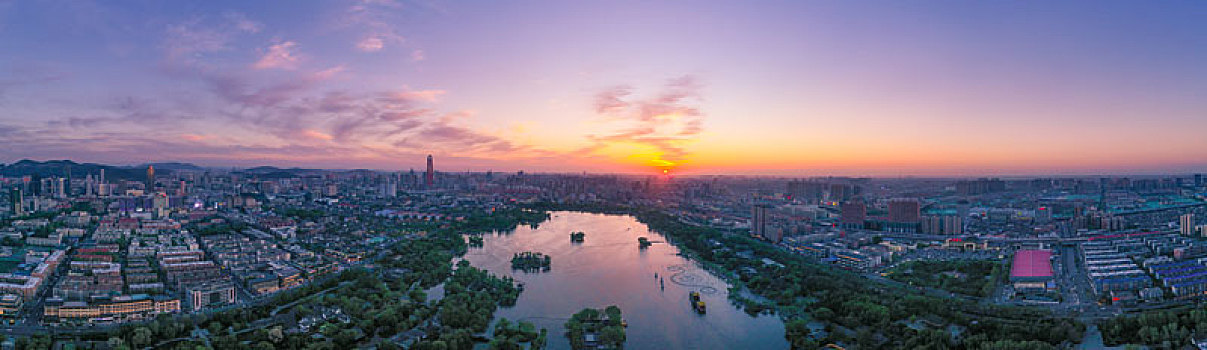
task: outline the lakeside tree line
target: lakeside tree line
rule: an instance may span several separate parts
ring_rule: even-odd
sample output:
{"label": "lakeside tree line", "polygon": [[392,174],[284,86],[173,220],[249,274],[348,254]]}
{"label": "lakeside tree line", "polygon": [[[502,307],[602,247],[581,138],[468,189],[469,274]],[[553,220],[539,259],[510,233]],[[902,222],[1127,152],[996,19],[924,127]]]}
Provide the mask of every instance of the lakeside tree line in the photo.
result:
{"label": "lakeside tree line", "polygon": [[[767,300],[766,304],[748,300],[736,300],[741,304],[774,312],[786,322],[785,336],[794,348],[813,349],[829,343],[840,343],[865,349],[1054,349],[1081,339],[1085,326],[1072,319],[1056,316],[1040,308],[987,305],[956,298],[941,298],[924,295],[913,289],[873,283],[854,273],[822,265],[802,255],[796,254],[741,233],[724,232],[717,229],[686,224],[671,215],[655,209],[626,207],[611,205],[566,205],[543,203],[531,206],[541,210],[572,210],[600,213],[633,215],[640,221],[665,236],[692,257],[707,265],[711,265],[739,289],[745,288]],[[819,334],[808,327],[810,321],[825,324],[826,333]],[[929,320],[934,326],[917,327],[920,319]],[[763,258],[779,262],[783,267],[765,264]],[[737,271],[756,271],[743,274]]]}

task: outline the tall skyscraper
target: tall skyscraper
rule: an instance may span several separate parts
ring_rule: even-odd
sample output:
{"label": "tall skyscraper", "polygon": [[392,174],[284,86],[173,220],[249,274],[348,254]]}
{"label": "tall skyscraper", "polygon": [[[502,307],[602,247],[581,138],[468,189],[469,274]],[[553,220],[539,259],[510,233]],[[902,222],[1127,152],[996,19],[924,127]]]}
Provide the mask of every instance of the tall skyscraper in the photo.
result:
{"label": "tall skyscraper", "polygon": [[149,194],[154,189],[155,181],[155,172],[153,166],[149,165],[147,169],[146,190]]}
{"label": "tall skyscraper", "polygon": [[24,216],[25,214],[23,202],[23,194],[21,189],[14,188],[10,190],[10,199],[12,207],[12,215],[17,217]]}
{"label": "tall skyscraper", "polygon": [[1195,215],[1192,213],[1181,215],[1180,220],[1180,234],[1187,236],[1191,236],[1195,234]]}
{"label": "tall skyscraper", "polygon": [[85,178],[84,185],[84,196],[89,197],[93,195],[95,186],[93,177],[91,174],[87,174]]}
{"label": "tall skyscraper", "polygon": [[751,232],[753,235],[760,236],[765,236],[768,231],[768,217],[769,206],[761,204],[755,204],[752,208],[752,214],[750,222]]}
{"label": "tall skyscraper", "polygon": [[105,175],[105,170],[103,167],[100,171],[99,176],[97,180],[96,191],[97,196],[108,196],[110,188],[106,182]]}
{"label": "tall skyscraper", "polygon": [[425,176],[425,183],[426,187],[432,187],[434,183],[434,168],[433,159],[432,155],[427,155],[427,168]]}
{"label": "tall skyscraper", "polygon": [[41,196],[43,193],[43,189],[46,185],[44,180],[40,174],[36,173],[32,175],[31,183],[32,187],[28,193],[32,194],[35,197]]}

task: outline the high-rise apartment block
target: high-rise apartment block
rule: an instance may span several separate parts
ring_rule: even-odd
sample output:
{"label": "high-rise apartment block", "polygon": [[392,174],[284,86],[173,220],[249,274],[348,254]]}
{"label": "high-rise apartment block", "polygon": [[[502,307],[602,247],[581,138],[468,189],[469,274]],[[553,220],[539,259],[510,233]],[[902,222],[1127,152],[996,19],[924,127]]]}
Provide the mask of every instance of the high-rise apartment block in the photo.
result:
{"label": "high-rise apartment block", "polygon": [[1196,223],[1194,214],[1188,213],[1189,214],[1184,214],[1180,217],[1179,226],[1181,234],[1186,236],[1190,236],[1195,235]]}

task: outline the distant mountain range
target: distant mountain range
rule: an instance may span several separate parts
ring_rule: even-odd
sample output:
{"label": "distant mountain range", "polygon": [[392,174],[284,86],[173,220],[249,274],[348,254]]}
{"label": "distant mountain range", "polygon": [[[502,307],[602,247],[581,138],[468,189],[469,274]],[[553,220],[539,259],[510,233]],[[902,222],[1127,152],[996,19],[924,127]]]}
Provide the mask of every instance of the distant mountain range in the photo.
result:
{"label": "distant mountain range", "polygon": [[329,170],[315,169],[293,168],[281,168],[270,166],[261,166],[234,171],[233,173],[240,174],[250,175],[261,178],[286,178],[312,176],[319,176]]}
{"label": "distant mountain range", "polygon": [[346,170],[295,168],[282,168],[270,166],[263,166],[241,169],[204,167],[189,163],[171,162],[150,163],[131,166],[120,166],[90,163],[79,163],[69,160],[59,160],[37,161],[25,159],[9,164],[0,164],[0,176],[14,177],[19,176],[64,177],[68,175],[68,170],[73,178],[82,178],[88,175],[98,176],[101,169],[105,170],[107,180],[128,180],[141,181],[145,179],[146,170],[147,166],[153,166],[157,175],[168,175],[183,171],[190,172],[216,171],[260,178],[284,178],[318,176],[330,172],[362,172],[371,173],[377,171],[364,169]]}
{"label": "distant mountain range", "polygon": [[170,162],[166,162],[164,163],[150,163],[132,167],[138,169],[144,169],[148,166],[153,166],[158,171],[162,170],[177,171],[183,170],[186,171],[204,171],[208,169],[190,163]]}
{"label": "distant mountain range", "polygon": [[172,162],[143,164],[135,166],[118,166],[90,163],[79,163],[69,160],[50,160],[41,162],[26,159],[10,164],[0,164],[0,175],[13,177],[18,176],[62,177],[69,175],[76,178],[82,178],[88,175],[99,176],[101,169],[105,169],[107,180],[141,180],[145,178],[147,166],[153,166],[158,174],[166,175],[179,171],[203,171],[207,168],[187,163]]}

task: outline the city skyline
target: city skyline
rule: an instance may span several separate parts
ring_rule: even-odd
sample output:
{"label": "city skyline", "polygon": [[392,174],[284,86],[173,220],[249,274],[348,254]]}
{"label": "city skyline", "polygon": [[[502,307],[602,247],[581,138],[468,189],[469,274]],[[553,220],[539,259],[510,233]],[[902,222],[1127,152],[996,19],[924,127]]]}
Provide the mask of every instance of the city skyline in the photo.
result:
{"label": "city skyline", "polygon": [[394,170],[423,169],[423,156],[433,154],[447,171],[496,171],[709,174],[805,176],[993,176],[1185,174],[1207,171],[1207,141],[1195,132],[1207,128],[1207,103],[1200,98],[1207,89],[1207,51],[1203,3],[1173,3],[1158,8],[1120,2],[1045,4],[903,4],[883,2],[856,4],[765,2],[749,5],[692,2],[604,4],[519,3],[483,4],[378,1],[298,4],[287,9],[233,2],[127,5],[85,2],[11,2],[0,2],[0,56],[0,162],[59,159],[115,164],[181,161],[206,166],[258,166]]}
{"label": "city skyline", "polygon": [[[690,173],[651,171],[622,172],[557,170],[543,171],[534,171],[522,169],[510,170],[500,170],[488,168],[478,169],[467,169],[441,168],[433,166],[433,173],[469,174],[476,173],[494,173],[499,174],[514,173],[554,175],[629,176],[664,176],[690,178],[724,177],[781,179],[840,179],[844,178],[885,179],[949,180],[954,179],[1045,179],[1124,179],[1131,178],[1142,179],[1171,177],[1189,179],[1205,174],[1192,171],[1174,172],[1113,172],[1055,173],[1019,173],[1015,174],[985,173],[922,175],[912,174],[890,175],[846,174],[806,174],[798,172],[774,173]],[[22,162],[35,162],[44,166],[56,162],[71,162],[78,165],[88,165],[142,171],[148,167],[166,164],[181,166],[190,166],[205,170],[236,171],[260,168],[270,168],[286,170],[344,172],[357,171],[369,171],[387,173],[413,172],[426,177],[427,170],[424,164],[412,165],[410,161],[403,162],[393,168],[361,168],[313,167],[297,166],[268,163],[252,163],[236,165],[212,165],[173,161],[156,161],[141,163],[106,163],[65,159],[49,159],[43,160],[21,159],[10,163],[0,163],[0,168]],[[80,174],[98,176],[104,173],[102,168],[100,172]],[[70,168],[55,170],[66,174]],[[198,170],[185,169],[184,172],[194,172]]]}

